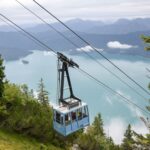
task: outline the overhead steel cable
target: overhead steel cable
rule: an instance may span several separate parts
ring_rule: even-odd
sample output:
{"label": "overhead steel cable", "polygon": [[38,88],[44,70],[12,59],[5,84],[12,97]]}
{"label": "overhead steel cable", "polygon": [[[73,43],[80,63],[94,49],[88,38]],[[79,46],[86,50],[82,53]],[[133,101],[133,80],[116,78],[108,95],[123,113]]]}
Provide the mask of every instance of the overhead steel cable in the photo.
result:
{"label": "overhead steel cable", "polygon": [[44,7],[35,0],[32,1],[36,3],[34,4],[36,4],[41,8],[44,10],[50,15],[63,25],[65,27],[69,30],[76,36],[86,44],[92,48],[94,50],[101,56],[105,59],[112,65],[116,68],[122,73],[129,79],[133,82],[141,89],[146,93],[149,95],[150,95],[150,92],[148,91],[136,81],[126,73],[114,63],[108,58],[103,54],[100,52],[93,46],[87,41],[77,33],[68,26],[63,22],[59,19],[57,17]]}
{"label": "overhead steel cable", "polygon": [[0,19],[0,20],[4,22],[9,26],[11,26],[11,28],[12,28],[24,36],[28,38],[32,41],[38,45],[43,48],[46,48],[38,42],[36,41],[28,35],[23,32],[23,31],[18,29],[11,24],[9,23],[5,20],[1,18]]}
{"label": "overhead steel cable", "polygon": [[[85,74],[89,77],[97,82],[104,87],[110,90],[115,94],[116,94],[127,101],[124,102],[128,102],[126,103],[133,105],[140,110],[144,112],[145,112],[145,113],[150,115],[150,113],[143,108],[138,105],[134,103],[129,99],[122,95],[116,91],[114,90],[110,87],[96,78],[91,75],[87,72],[80,68],[76,67],[76,69],[80,69],[78,70],[82,72]],[[52,49],[48,46],[39,40],[31,34],[27,32],[27,31],[23,29],[18,25],[2,14],[0,14],[0,16],[1,16],[11,23],[16,27],[23,31],[25,33],[30,36],[38,42],[47,48],[54,53],[57,58],[57,53],[56,51]]]}
{"label": "overhead steel cable", "polygon": [[29,36],[39,43],[45,47],[49,50],[51,51],[57,55],[57,52],[56,52],[51,48],[42,42],[34,36],[25,30],[15,23],[8,18],[2,14],[0,14],[0,16],[1,16],[11,23],[22,31]]}
{"label": "overhead steel cable", "polygon": [[49,27],[51,28],[65,39],[75,46],[76,48],[76,45],[68,38],[62,33],[60,32],[50,24],[47,22],[34,12],[28,8],[23,4],[17,0],[14,0],[19,4],[23,7],[23,8],[27,10],[32,14],[42,21],[43,22]]}
{"label": "overhead steel cable", "polygon": [[109,86],[102,82],[98,79],[92,76],[92,75],[80,68],[77,68],[80,72],[84,74],[95,81],[100,85],[104,87],[116,95],[120,96],[123,100],[129,104],[131,104],[144,112],[149,115],[150,115],[150,112],[146,111],[146,110],[135,103],[133,102],[132,101],[121,94],[113,89]]}
{"label": "overhead steel cable", "polygon": [[[99,61],[95,60],[97,63],[98,64],[104,68],[106,69],[104,70],[106,70],[118,79],[127,86],[131,89],[138,95],[142,98],[147,102],[149,100],[147,99],[134,88],[131,86],[120,77],[114,73],[106,67],[101,63]],[[90,59],[94,59],[94,57],[90,55],[88,56],[92,58]],[[87,55],[89,54],[87,53],[86,53]]]}
{"label": "overhead steel cable", "polygon": [[[48,27],[52,29],[61,36],[74,46],[76,48],[81,48],[71,40],[58,30],[50,24],[47,22],[34,12],[23,4],[17,0],[14,0],[19,4],[25,9],[35,16],[47,25],[48,25]],[[123,83],[131,89],[143,99],[147,102],[149,100],[147,99],[134,88],[127,83],[120,77],[111,71],[101,63],[92,56],[87,52],[83,49],[82,51],[90,58],[95,61],[95,62],[106,70],[114,76]]]}

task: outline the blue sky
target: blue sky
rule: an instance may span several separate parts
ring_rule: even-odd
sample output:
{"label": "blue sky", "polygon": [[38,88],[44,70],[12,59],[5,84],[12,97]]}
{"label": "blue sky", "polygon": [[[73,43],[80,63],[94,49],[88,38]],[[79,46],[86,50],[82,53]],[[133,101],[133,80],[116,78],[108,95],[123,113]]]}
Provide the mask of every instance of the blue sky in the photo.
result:
{"label": "blue sky", "polygon": [[[74,18],[89,19],[94,20],[115,20],[119,18],[130,18],[145,17],[149,17],[150,15],[150,1],[148,0],[36,0],[43,5],[49,10],[51,11],[60,18],[64,20],[66,20]],[[22,24],[25,23],[32,23],[34,19],[35,24],[38,20],[32,16],[29,12],[25,11],[22,7],[15,2],[15,0],[0,0],[0,12],[8,16],[17,22]],[[35,11],[37,13],[43,18],[47,20],[52,20],[49,16],[32,2],[32,0],[18,0],[21,2],[31,9]]]}

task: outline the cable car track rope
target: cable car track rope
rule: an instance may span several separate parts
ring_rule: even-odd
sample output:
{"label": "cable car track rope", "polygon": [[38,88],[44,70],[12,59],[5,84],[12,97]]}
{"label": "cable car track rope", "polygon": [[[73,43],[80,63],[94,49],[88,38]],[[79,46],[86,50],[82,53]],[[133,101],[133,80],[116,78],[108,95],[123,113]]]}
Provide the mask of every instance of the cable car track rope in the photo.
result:
{"label": "cable car track rope", "polygon": [[[98,83],[102,85],[104,87],[108,89],[110,90],[108,91],[112,91],[115,95],[116,94],[125,100],[125,102],[126,102],[131,105],[133,106],[134,105],[135,107],[149,115],[150,115],[150,113],[140,106],[134,103],[129,99],[124,96],[118,92],[114,90],[110,87],[104,83],[102,82],[98,79],[94,77],[87,72],[80,68],[75,68],[77,69],[89,77],[93,80],[94,80]],[[57,52],[53,49],[49,47],[49,46],[45,44],[34,36],[27,31],[25,30],[15,23],[10,19],[5,16],[6,15],[0,14],[0,16],[4,18],[9,22],[11,23],[16,27],[32,38],[39,43],[49,50],[53,52],[57,58]]]}
{"label": "cable car track rope", "polygon": [[[149,100],[147,99],[134,88],[131,86],[120,77],[113,72],[109,69],[106,67],[92,56],[93,55],[87,54],[89,53],[84,50],[84,49],[82,50],[84,54],[86,54],[89,58],[93,60],[100,66],[106,70],[115,77],[119,80],[124,84],[130,88],[131,89],[144,100],[147,102]],[[52,29],[66,40],[70,43],[76,48],[80,48],[79,45],[78,45],[71,40],[67,37],[61,32],[54,27],[43,19],[38,15],[30,9],[23,4],[17,0],[15,0],[17,3],[21,5],[21,6],[32,14],[47,25],[48,27]]]}
{"label": "cable car track rope", "polygon": [[148,91],[136,81],[126,73],[114,63],[108,58],[99,51],[87,41],[77,33],[69,27],[63,22],[48,10],[40,4],[35,0],[33,0],[34,3],[38,5],[38,6],[44,10],[50,15],[63,25],[65,27],[69,30],[82,41],[89,46],[96,52],[106,60],[117,69],[122,73],[129,79],[133,82],[141,89],[146,93],[149,95],[150,95],[150,92]]}
{"label": "cable car track rope", "polygon": [[4,22],[9,26],[11,27],[18,32],[24,36],[25,36],[34,42],[38,45],[43,48],[45,48],[45,47],[36,41],[28,35],[23,32],[23,31],[18,29],[14,26],[3,19],[1,17],[0,20]]}
{"label": "cable car track rope", "polygon": [[1,16],[11,23],[15,26],[21,30],[26,34],[39,43],[49,50],[56,54],[57,56],[57,52],[56,52],[51,48],[42,42],[37,38],[22,28],[11,20],[2,14],[0,14],[0,16]]}

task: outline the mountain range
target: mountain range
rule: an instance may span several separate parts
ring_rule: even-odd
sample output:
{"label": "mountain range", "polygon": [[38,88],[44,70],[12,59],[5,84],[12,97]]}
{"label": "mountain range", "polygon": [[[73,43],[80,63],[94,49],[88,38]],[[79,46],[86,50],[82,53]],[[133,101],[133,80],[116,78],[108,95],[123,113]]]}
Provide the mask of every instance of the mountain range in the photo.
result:
{"label": "mountain range", "polygon": [[[92,44],[96,48],[102,49],[106,52],[113,53],[129,54],[136,55],[140,55],[148,57],[150,56],[150,54],[144,51],[144,45],[141,39],[140,40],[140,35],[144,34],[145,35],[150,35],[150,18],[137,18],[132,20],[126,19],[120,19],[114,22],[106,22],[89,20],[75,19],[65,22],[68,26]],[[31,50],[37,49],[40,50],[47,50],[43,47],[41,47],[35,43],[27,37],[17,32],[9,26],[5,25],[0,26],[0,52],[6,60],[13,60],[18,59],[32,53]],[[76,37],[59,23],[52,23],[51,26],[58,30],[72,41],[78,45],[78,48],[72,45],[57,33],[50,28],[45,24],[40,24],[29,27],[22,26],[23,28],[35,36],[40,40],[49,46],[57,51],[67,51],[71,50],[71,54],[75,54],[79,52],[75,49],[86,46],[83,42]],[[117,43],[124,45],[128,45],[129,48],[119,47],[111,47],[107,44],[111,42]]]}

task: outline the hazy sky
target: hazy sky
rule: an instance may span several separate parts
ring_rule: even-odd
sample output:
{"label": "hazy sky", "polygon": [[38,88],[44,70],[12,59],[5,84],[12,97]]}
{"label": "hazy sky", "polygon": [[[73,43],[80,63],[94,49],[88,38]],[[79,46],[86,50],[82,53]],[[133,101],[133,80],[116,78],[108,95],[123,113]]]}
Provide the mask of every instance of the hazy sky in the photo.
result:
{"label": "hazy sky", "polygon": [[[78,18],[87,19],[106,20],[112,20],[120,18],[127,18],[146,17],[150,17],[150,0],[36,0],[60,18],[65,20],[67,19]],[[20,23],[28,23],[39,22],[37,19],[28,12],[14,0],[0,0],[0,13],[4,14],[15,21],[19,22]],[[21,2],[31,9],[35,11],[37,13],[43,18],[47,20],[51,20],[51,17],[48,15],[43,11],[35,4],[34,4],[32,0],[18,0]]]}

